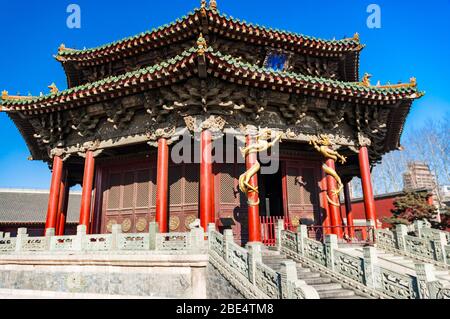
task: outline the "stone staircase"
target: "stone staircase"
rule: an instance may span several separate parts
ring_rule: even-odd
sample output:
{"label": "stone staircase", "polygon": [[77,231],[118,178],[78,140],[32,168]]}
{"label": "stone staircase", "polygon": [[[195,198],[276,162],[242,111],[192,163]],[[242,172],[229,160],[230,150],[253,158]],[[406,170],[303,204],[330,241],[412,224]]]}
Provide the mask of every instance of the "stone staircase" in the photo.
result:
{"label": "stone staircase", "polygon": [[[392,253],[379,248],[377,248],[377,253],[378,259],[384,263],[388,267],[403,268],[406,273],[415,271],[415,264],[421,262],[410,258]],[[435,274],[437,279],[450,282],[450,271],[443,269],[436,269]],[[359,247],[355,247],[352,249],[344,249],[348,252],[354,255],[363,256],[363,249]]]}
{"label": "stone staircase", "polygon": [[[321,299],[367,299],[353,290],[345,287],[340,283],[314,270],[299,263],[297,263],[297,273],[298,279],[305,281],[309,285],[316,289]],[[285,255],[278,252],[271,252],[269,253],[263,253],[263,263],[265,264],[274,270],[280,272],[283,277],[281,264],[283,261],[290,260]]]}

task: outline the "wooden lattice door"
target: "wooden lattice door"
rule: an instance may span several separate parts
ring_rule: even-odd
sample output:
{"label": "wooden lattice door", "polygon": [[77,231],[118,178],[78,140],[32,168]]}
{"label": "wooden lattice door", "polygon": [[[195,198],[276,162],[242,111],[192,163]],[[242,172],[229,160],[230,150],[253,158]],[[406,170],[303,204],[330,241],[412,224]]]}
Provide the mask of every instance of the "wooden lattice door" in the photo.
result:
{"label": "wooden lattice door", "polygon": [[221,231],[225,229],[232,229],[236,242],[245,242],[248,238],[248,223],[247,200],[245,195],[240,192],[238,185],[239,175],[246,171],[245,164],[227,163],[222,164],[215,164],[215,181],[216,197],[215,201],[216,205],[216,223]]}
{"label": "wooden lattice door", "polygon": [[126,166],[121,165],[102,167],[103,183],[102,181],[103,195],[101,232],[106,233],[111,232],[112,225],[117,224],[122,225],[122,232],[144,232],[148,231],[148,223],[155,220],[156,192],[156,168],[148,162],[141,162]]}
{"label": "wooden lattice door", "polygon": [[291,223],[296,227],[300,222],[303,224],[315,224],[320,218],[320,190],[320,175],[321,169],[319,163],[308,161],[292,161],[285,161],[283,181],[283,190],[285,201],[285,210]]}
{"label": "wooden lattice door", "polygon": [[188,226],[198,218],[199,188],[199,164],[174,164],[169,167],[169,197],[170,201],[169,214],[169,230],[172,232],[184,232],[189,230]]}

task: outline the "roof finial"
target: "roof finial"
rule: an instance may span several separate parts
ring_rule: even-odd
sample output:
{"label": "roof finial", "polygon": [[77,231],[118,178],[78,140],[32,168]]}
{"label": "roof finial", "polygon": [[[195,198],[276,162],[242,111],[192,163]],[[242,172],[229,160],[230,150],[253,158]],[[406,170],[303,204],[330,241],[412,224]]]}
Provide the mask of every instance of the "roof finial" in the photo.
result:
{"label": "roof finial", "polygon": [[201,0],[201,8],[206,8],[207,2],[206,0]]}
{"label": "roof finial", "polygon": [[65,44],[62,43],[59,47],[58,50],[58,52],[64,51],[66,48]]}
{"label": "roof finial", "polygon": [[359,33],[356,32],[353,37],[353,40],[357,42],[360,42],[360,37]]}
{"label": "roof finial", "polygon": [[214,11],[217,11],[217,1],[215,0],[210,0],[210,9]]}
{"label": "roof finial", "polygon": [[47,87],[50,89],[50,93],[53,94],[55,94],[59,92],[59,90],[56,85],[57,84],[53,83]]}
{"label": "roof finial", "polygon": [[417,81],[416,77],[412,77],[411,79],[410,77],[410,85],[414,87],[417,86]]}
{"label": "roof finial", "polygon": [[8,91],[4,90],[5,91],[2,91],[1,97],[3,100],[7,99],[9,95]]}
{"label": "roof finial", "polygon": [[204,38],[202,33],[201,32],[197,41],[197,45],[198,47],[197,51],[199,55],[204,55],[205,52],[207,48],[207,44],[205,38]]}
{"label": "roof finial", "polygon": [[365,73],[364,77],[363,78],[361,83],[365,86],[369,87],[371,86],[370,81],[370,77],[371,79],[372,75],[368,73]]}

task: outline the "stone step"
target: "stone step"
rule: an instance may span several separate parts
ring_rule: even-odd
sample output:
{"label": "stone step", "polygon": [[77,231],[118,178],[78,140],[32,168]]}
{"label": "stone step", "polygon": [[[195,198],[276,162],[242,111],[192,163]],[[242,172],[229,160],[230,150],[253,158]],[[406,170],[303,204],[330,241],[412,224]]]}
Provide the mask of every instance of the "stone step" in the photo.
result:
{"label": "stone step", "polygon": [[343,296],[337,297],[329,297],[325,299],[362,299],[367,300],[367,298],[361,296],[355,295],[353,296],[347,296],[341,297]]}
{"label": "stone step", "polygon": [[297,267],[297,273],[310,273],[311,271],[311,269],[309,268],[305,268],[298,266]]}
{"label": "stone step", "polygon": [[335,290],[319,291],[318,293],[320,298],[323,299],[330,299],[328,298],[338,299],[342,298],[355,296],[355,293],[351,290],[341,289],[337,289],[339,290]]}
{"label": "stone step", "polygon": [[332,280],[330,278],[318,277],[316,278],[308,278],[300,279],[304,281],[309,285],[314,285],[327,284],[332,283]]}
{"label": "stone step", "polygon": [[329,291],[342,290],[343,288],[341,284],[335,283],[330,283],[326,284],[314,284],[312,285],[318,292],[323,291]]}
{"label": "stone step", "polygon": [[319,273],[308,272],[304,273],[298,273],[298,279],[302,279],[317,278],[321,277],[321,274]]}

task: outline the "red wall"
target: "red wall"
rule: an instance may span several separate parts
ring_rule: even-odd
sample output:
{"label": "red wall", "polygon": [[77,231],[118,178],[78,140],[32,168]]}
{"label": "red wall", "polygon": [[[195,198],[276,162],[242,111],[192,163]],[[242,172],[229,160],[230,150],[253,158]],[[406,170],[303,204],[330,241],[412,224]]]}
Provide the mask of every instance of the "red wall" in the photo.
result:
{"label": "red wall", "polygon": [[[383,219],[387,217],[388,218],[393,216],[391,211],[394,207],[393,203],[397,196],[379,198],[375,198],[375,203],[377,218],[382,223],[382,227],[385,228],[390,227],[390,224],[383,222]],[[365,210],[363,201],[357,201],[352,203],[353,219],[365,219]],[[341,208],[342,217],[345,218],[346,216],[345,205],[342,205]]]}

